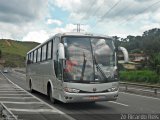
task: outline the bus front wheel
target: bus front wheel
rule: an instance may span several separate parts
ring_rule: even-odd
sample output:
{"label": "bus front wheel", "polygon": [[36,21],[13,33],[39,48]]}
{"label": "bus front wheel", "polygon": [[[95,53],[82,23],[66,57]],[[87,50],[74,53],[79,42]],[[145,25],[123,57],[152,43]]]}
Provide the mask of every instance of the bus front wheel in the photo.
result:
{"label": "bus front wheel", "polygon": [[29,82],[29,92],[33,93],[33,89],[31,79]]}
{"label": "bus front wheel", "polygon": [[54,104],[55,103],[55,99],[53,98],[51,86],[49,89],[49,97],[50,101]]}

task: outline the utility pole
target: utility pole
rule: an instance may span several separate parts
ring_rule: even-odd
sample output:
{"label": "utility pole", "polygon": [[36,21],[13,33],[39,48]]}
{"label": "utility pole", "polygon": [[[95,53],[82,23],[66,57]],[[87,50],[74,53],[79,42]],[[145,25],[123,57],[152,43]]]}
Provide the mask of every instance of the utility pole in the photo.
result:
{"label": "utility pole", "polygon": [[[77,27],[76,31],[79,32],[81,32],[81,25],[84,25],[82,24],[73,24],[77,26]],[[82,31],[84,31],[83,29]]]}

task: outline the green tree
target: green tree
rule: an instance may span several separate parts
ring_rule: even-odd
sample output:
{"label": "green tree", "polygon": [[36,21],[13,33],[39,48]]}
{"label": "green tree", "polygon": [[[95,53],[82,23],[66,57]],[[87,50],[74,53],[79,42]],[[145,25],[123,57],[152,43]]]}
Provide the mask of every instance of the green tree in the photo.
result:
{"label": "green tree", "polygon": [[0,49],[0,60],[2,57],[2,51]]}
{"label": "green tree", "polygon": [[154,53],[156,54],[152,54],[150,57],[149,62],[150,67],[158,73],[156,74],[160,74],[160,53]]}

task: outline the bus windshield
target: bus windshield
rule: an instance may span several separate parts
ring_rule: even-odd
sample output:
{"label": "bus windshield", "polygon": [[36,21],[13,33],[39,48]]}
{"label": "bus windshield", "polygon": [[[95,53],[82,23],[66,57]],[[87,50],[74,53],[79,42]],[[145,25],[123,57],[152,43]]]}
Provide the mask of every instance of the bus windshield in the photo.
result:
{"label": "bus windshield", "polygon": [[65,82],[77,82],[84,83],[101,82],[105,82],[114,81],[110,79],[113,78],[113,69],[115,65],[115,55],[114,48],[112,40],[106,38],[90,37],[71,37],[67,36],[69,37],[63,37],[63,40],[65,48],[65,52],[66,62],[65,60],[64,78],[63,78]]}

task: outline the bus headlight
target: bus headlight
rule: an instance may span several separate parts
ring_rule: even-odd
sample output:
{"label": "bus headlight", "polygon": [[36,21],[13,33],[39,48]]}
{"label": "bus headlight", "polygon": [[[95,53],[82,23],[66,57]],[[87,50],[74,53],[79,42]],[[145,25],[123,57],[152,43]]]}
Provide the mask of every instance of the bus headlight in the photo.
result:
{"label": "bus headlight", "polygon": [[66,88],[68,87],[64,88],[65,93],[66,92],[73,93],[79,93],[80,90],[73,88]]}
{"label": "bus headlight", "polygon": [[109,87],[108,92],[113,92],[118,90],[118,88],[114,87],[110,88]]}

